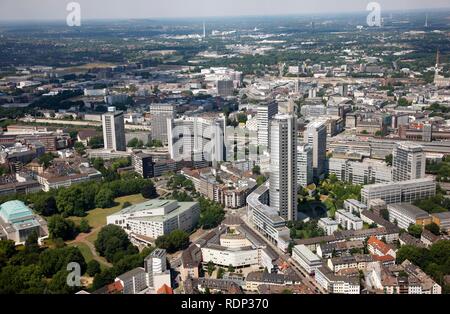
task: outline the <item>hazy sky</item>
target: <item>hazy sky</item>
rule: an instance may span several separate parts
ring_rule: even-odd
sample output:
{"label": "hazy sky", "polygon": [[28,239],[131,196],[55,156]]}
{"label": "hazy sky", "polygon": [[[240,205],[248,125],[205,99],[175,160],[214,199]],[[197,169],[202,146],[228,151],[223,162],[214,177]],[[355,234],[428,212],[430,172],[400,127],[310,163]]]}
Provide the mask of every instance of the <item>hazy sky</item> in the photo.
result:
{"label": "hazy sky", "polygon": [[[146,18],[224,16],[263,15],[301,14],[312,13],[335,13],[363,11],[371,0],[76,0],[81,6],[82,19],[111,18]],[[67,15],[66,6],[72,0],[0,0],[0,20],[57,19],[65,19]],[[377,0],[383,10],[428,9],[450,7],[450,0]]]}

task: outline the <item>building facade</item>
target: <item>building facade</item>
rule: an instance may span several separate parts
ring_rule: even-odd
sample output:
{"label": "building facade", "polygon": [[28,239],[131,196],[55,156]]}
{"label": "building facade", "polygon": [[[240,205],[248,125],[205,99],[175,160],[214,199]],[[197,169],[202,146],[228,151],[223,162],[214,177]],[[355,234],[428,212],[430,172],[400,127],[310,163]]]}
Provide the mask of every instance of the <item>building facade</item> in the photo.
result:
{"label": "building facade", "polygon": [[269,180],[270,184],[270,206],[278,209],[280,216],[287,220],[297,220],[297,131],[295,118],[292,115],[280,114],[275,116],[270,125],[271,134],[270,143],[270,167],[271,171]]}
{"label": "building facade", "polygon": [[151,119],[150,119],[152,135],[152,139],[161,141],[163,144],[167,144],[168,140],[167,119],[174,119],[176,114],[174,105],[169,104],[151,104],[150,109]]}
{"label": "building facade", "polygon": [[426,157],[422,146],[412,143],[397,143],[394,148],[393,153],[393,181],[405,181],[409,180],[418,179],[425,177]]}
{"label": "building facade", "polygon": [[327,128],[325,122],[321,121],[313,121],[307,125],[304,134],[304,141],[312,146],[313,152],[313,172],[315,178],[320,178],[323,174],[325,169],[325,165],[327,146]]}
{"label": "building facade", "polygon": [[102,115],[102,123],[104,144],[104,148],[107,149],[117,151],[126,151],[124,120],[123,111],[116,111],[115,107],[108,107],[108,112]]}

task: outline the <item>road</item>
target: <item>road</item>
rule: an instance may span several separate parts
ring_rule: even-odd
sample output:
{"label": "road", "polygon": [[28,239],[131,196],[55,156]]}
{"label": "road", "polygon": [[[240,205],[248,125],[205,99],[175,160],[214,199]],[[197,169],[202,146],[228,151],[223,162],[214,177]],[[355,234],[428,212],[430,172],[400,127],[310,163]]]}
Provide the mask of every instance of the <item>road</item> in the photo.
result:
{"label": "road", "polygon": [[[318,294],[322,293],[326,293],[320,285],[308,274],[301,268],[297,262],[292,259],[289,255],[283,252],[275,245],[269,241],[263,236],[259,236],[264,240],[266,244],[272,248],[289,266],[301,279],[303,284],[304,284],[313,291]],[[246,208],[241,208],[234,211],[237,215],[238,214],[247,226],[254,231],[259,235],[260,234],[252,225],[248,220],[246,213]]]}

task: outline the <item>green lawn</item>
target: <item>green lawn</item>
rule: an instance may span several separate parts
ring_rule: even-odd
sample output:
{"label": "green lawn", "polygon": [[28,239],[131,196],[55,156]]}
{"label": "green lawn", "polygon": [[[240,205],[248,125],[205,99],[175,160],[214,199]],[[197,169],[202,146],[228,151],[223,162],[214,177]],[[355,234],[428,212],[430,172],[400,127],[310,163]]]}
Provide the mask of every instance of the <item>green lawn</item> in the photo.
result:
{"label": "green lawn", "polygon": [[[117,204],[116,206],[109,208],[97,208],[89,211],[87,216],[85,217],[88,221],[91,228],[97,228],[106,225],[106,217],[117,212],[122,209],[123,203],[128,202],[134,204],[140,203],[146,200],[141,194],[132,195],[116,198],[115,201]],[[82,217],[69,217],[69,219],[73,220],[75,223],[79,223]]]}
{"label": "green lawn", "polygon": [[[77,243],[72,243],[68,245],[70,246],[77,247],[80,251],[84,258],[86,262],[87,263],[94,259],[94,256],[93,256],[91,251],[88,246],[88,245],[82,242],[75,242]],[[104,265],[105,262],[100,261],[100,266],[102,270],[107,269],[108,267],[105,263]],[[100,260],[104,260],[104,258],[100,258]]]}
{"label": "green lawn", "polygon": [[72,243],[68,245],[70,246],[77,247],[80,251],[85,259],[86,263],[87,263],[95,258],[94,257],[88,246],[85,243],[79,242],[75,243]]}
{"label": "green lawn", "polygon": [[[136,194],[134,195],[126,196],[114,199],[117,205],[113,207],[109,208],[97,208],[89,211],[87,216],[85,217],[88,221],[92,229],[98,229],[93,231],[90,235],[86,237],[86,240],[94,244],[101,227],[106,226],[106,217],[121,210],[123,203],[128,202],[132,204],[140,203],[146,200],[141,194]],[[69,245],[78,246],[80,249],[87,262],[93,259],[92,254],[86,244],[81,242],[74,242]],[[78,224],[83,217],[69,217],[71,220]]]}

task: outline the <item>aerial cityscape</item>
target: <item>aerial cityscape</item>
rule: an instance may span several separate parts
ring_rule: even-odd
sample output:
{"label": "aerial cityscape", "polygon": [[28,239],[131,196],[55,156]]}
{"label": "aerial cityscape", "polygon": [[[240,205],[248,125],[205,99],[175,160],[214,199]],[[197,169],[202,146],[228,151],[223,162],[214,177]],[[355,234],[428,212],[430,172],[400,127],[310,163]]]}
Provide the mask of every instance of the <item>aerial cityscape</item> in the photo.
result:
{"label": "aerial cityscape", "polygon": [[94,294],[187,295],[202,294],[250,295],[285,294],[450,294],[450,4],[436,0],[407,8],[362,0],[354,10],[304,4],[312,13],[297,12],[283,0],[283,8],[261,5],[250,15],[250,4],[213,10],[187,8],[158,4],[146,19],[143,12],[115,5],[96,16],[86,1],[62,2],[52,12],[47,6],[53,0],[43,0],[43,7],[21,13],[12,0],[0,4],[0,294]]}

